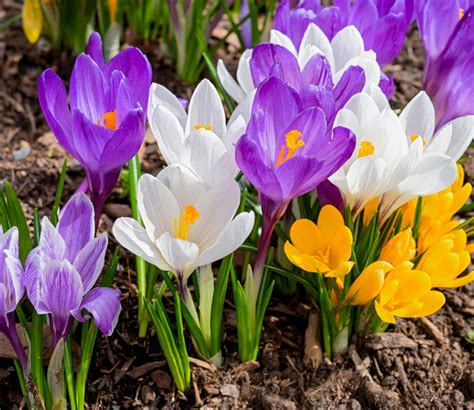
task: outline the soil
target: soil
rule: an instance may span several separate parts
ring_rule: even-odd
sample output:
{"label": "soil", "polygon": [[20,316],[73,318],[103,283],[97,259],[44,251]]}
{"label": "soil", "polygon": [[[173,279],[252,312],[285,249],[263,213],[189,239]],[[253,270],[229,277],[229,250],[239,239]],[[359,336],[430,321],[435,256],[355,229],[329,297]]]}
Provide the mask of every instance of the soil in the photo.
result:
{"label": "soil", "polygon": [[[469,408],[474,409],[474,359],[472,346],[467,339],[467,333],[474,328],[474,284],[458,289],[445,291],[447,302],[440,312],[424,320],[401,320],[385,334],[354,340],[347,354],[332,361],[325,358],[316,370],[303,362],[305,332],[310,314],[314,308],[303,292],[288,297],[275,292],[265,319],[259,361],[243,364],[238,362],[234,311],[230,291],[225,305],[224,368],[218,370],[198,360],[193,360],[193,389],[185,395],[176,390],[152,328],[145,339],[137,338],[137,293],[133,259],[122,249],[115,285],[122,291],[122,314],[115,333],[110,337],[99,336],[90,372],[86,401],[91,408],[181,408],[202,407],[284,409],[309,408]],[[19,23],[0,31],[0,182],[9,180],[14,186],[30,218],[34,208],[46,213],[53,202],[59,173],[65,154],[46,125],[36,98],[36,79],[45,68],[53,67],[62,78],[68,78],[75,58],[68,53],[51,51],[45,42],[31,47],[23,37]],[[401,107],[417,93],[422,84],[423,50],[416,30],[411,29],[401,55],[386,71],[394,74],[396,87],[395,106]],[[126,40],[143,48],[152,63],[154,80],[165,85],[180,96],[189,98],[192,88],[177,79],[171,63],[162,54],[156,42],[145,44],[135,42],[129,32]],[[10,360],[0,358],[0,408],[10,409],[22,405],[16,374]],[[100,230],[110,231],[114,218],[128,214],[130,210],[117,187],[112,195],[101,219]],[[144,172],[156,173],[163,165],[152,136],[148,134],[142,153]],[[79,165],[69,157],[64,199],[72,194],[84,177]],[[0,10],[0,22],[18,13],[21,5],[13,0],[3,0]],[[229,47],[225,53],[226,61],[236,61],[236,49]],[[467,166],[469,178],[473,178],[471,161]],[[118,245],[110,235],[111,248]],[[191,356],[195,353],[190,344],[189,351]]]}

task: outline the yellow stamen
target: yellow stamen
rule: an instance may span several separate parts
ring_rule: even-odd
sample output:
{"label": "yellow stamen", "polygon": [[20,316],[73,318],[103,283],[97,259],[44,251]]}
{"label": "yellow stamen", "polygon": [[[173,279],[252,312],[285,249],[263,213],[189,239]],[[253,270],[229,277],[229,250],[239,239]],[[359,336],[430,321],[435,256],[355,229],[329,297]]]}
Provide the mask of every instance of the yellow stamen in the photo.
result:
{"label": "yellow stamen", "polygon": [[412,143],[418,139],[418,138],[422,138],[422,141],[423,145],[426,145],[426,141],[421,137],[422,136],[418,134],[414,134],[410,136],[410,139]]}
{"label": "yellow stamen", "polygon": [[[280,150],[276,162],[276,168],[282,164],[288,160],[293,157],[297,150],[305,145],[304,141],[300,139],[302,135],[301,131],[296,130],[292,130],[285,134],[286,146],[283,144]],[[286,156],[284,155],[287,151]]]}
{"label": "yellow stamen", "polygon": [[103,126],[105,128],[115,131],[116,129],[117,123],[116,114],[116,110],[108,112],[106,112],[103,116],[103,124],[101,120],[96,121],[97,125]]}
{"label": "yellow stamen", "polygon": [[195,130],[204,129],[210,131],[212,131],[212,126],[208,124],[205,125],[198,124],[194,125],[194,127]]}
{"label": "yellow stamen", "polygon": [[199,219],[200,215],[199,213],[193,205],[185,205],[183,212],[179,215],[179,222],[176,218],[173,220],[174,230],[174,234],[177,239],[188,240],[189,229],[189,225],[193,224]]}
{"label": "yellow stamen", "polygon": [[362,141],[358,152],[358,158],[359,158],[372,155],[374,153],[375,149],[374,145],[369,141]]}
{"label": "yellow stamen", "polygon": [[461,8],[459,10],[459,19],[462,19],[464,15],[464,10],[465,9]]}

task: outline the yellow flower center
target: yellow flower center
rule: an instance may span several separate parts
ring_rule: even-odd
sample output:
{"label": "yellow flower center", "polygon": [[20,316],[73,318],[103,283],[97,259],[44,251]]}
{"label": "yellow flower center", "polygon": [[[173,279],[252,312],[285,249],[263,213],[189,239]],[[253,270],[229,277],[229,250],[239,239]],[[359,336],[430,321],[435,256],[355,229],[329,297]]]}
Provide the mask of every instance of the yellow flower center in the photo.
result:
{"label": "yellow flower center", "polygon": [[361,142],[360,147],[358,153],[358,158],[369,156],[373,154],[375,150],[374,144],[369,141],[365,141],[365,140]]}
{"label": "yellow flower center", "polygon": [[204,129],[210,131],[212,131],[212,126],[208,124],[205,125],[198,124],[194,125],[194,127],[195,130]]}
{"label": "yellow flower center", "polygon": [[189,229],[189,225],[193,224],[199,219],[200,215],[199,213],[193,205],[185,205],[183,212],[180,215],[178,221],[175,217],[173,221],[174,229],[174,234],[177,239],[188,240]]}
{"label": "yellow flower center", "polygon": [[410,136],[410,139],[412,143],[418,139],[419,138],[423,139],[422,140],[423,145],[426,145],[426,141],[421,137],[422,136],[418,134],[414,134]]}
{"label": "yellow flower center", "polygon": [[278,157],[276,161],[276,168],[288,160],[293,157],[297,150],[305,145],[304,141],[300,139],[302,135],[301,131],[292,130],[285,134],[286,144],[281,147]]}
{"label": "yellow flower center", "polygon": [[464,10],[465,9],[461,8],[459,10],[459,19],[462,19],[464,15]]}
{"label": "yellow flower center", "polygon": [[105,128],[115,131],[116,129],[117,123],[116,114],[116,110],[108,112],[104,113],[102,121],[98,119],[97,122],[96,120],[97,125],[103,126]]}

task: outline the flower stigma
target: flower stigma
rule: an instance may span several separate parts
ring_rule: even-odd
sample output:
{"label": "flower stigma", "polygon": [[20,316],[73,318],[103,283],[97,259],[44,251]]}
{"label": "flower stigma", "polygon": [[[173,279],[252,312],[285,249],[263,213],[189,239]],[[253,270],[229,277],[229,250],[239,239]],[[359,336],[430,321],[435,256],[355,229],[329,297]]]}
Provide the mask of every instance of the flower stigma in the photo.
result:
{"label": "flower stigma", "polygon": [[193,205],[185,205],[183,212],[179,215],[179,222],[175,217],[173,221],[174,229],[174,234],[177,239],[188,240],[189,229],[189,225],[193,224],[199,219],[200,215],[199,213]]}
{"label": "flower stigma", "polygon": [[[305,145],[305,142],[301,139],[302,133],[297,130],[292,130],[285,134],[286,146],[282,144],[276,163],[276,168],[288,160],[293,157],[297,150]],[[286,151],[286,156],[284,155]]]}
{"label": "flower stigma", "polygon": [[108,112],[106,112],[103,116],[103,124],[101,120],[96,121],[97,125],[103,126],[104,128],[109,129],[113,131],[115,131],[117,127],[116,110]]}

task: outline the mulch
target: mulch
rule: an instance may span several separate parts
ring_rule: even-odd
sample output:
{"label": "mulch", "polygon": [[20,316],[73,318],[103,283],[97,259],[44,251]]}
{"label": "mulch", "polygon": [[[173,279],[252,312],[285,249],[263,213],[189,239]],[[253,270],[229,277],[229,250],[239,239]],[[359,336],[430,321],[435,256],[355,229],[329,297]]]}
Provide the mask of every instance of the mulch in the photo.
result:
{"label": "mulch", "polygon": [[[237,357],[236,322],[230,288],[224,311],[224,367],[218,370],[199,360],[192,360],[193,388],[186,395],[176,390],[152,327],[146,338],[138,339],[136,278],[132,257],[122,249],[115,285],[122,291],[123,311],[115,333],[110,337],[99,336],[90,372],[86,401],[93,408],[186,408],[197,407],[285,409],[308,408],[474,408],[474,359],[472,346],[467,339],[468,332],[474,328],[474,284],[458,289],[444,291],[448,302],[438,313],[426,319],[401,320],[386,333],[354,340],[346,354],[331,361],[325,358],[316,370],[304,360],[304,341],[309,315],[317,309],[301,290],[289,297],[276,291],[265,318],[259,362],[240,364]],[[68,78],[74,59],[69,53],[52,51],[44,41],[33,47],[27,43],[17,23],[0,33],[0,184],[8,180],[14,185],[28,216],[32,217],[34,207],[47,214],[53,202],[59,173],[65,154],[48,129],[38,104],[36,94],[36,79],[45,68],[52,67],[64,78]],[[394,74],[396,83],[395,106],[400,108],[417,93],[422,84],[423,50],[416,30],[411,30],[402,53],[386,71]],[[172,63],[162,55],[160,45],[155,42],[146,44],[135,41],[132,33],[127,33],[127,40],[143,48],[152,62],[154,79],[182,97],[189,97],[193,88],[180,82],[174,73]],[[21,398],[14,368],[10,360],[0,359],[0,408],[14,408],[20,405]],[[111,197],[102,217],[100,230],[110,231],[114,218],[131,212],[118,187]],[[163,165],[152,136],[148,134],[141,154],[144,172],[156,173]],[[72,194],[85,176],[77,162],[69,157],[64,199]],[[19,12],[19,4],[13,0],[4,0],[0,13],[0,20]],[[234,47],[223,52],[227,61],[237,61]],[[468,178],[473,179],[471,160],[467,165]],[[114,239],[110,236],[111,247],[116,246]],[[195,354],[190,344],[189,350],[191,357]]]}

